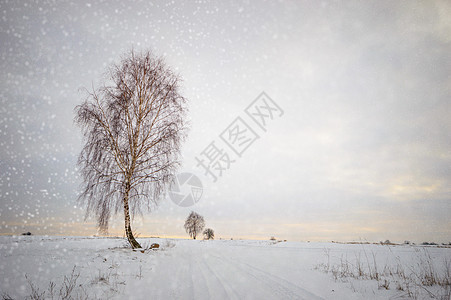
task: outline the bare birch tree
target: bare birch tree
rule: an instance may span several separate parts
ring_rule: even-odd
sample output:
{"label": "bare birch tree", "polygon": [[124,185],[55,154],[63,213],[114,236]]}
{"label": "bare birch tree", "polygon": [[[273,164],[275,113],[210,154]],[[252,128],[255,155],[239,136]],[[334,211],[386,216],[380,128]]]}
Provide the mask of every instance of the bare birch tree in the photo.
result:
{"label": "bare birch tree", "polygon": [[204,218],[200,215],[193,211],[192,211],[186,220],[184,226],[187,233],[194,239],[196,239],[197,235],[202,232],[203,228],[205,227],[205,223]]}
{"label": "bare birch tree", "polygon": [[93,215],[97,216],[98,226],[102,231],[108,229],[110,217],[123,209],[125,221],[125,234],[132,248],[141,248],[132,233],[130,217],[142,212],[143,205],[151,210],[165,194],[168,186],[173,180],[178,167],[181,143],[185,136],[186,128],[184,119],[186,111],[186,99],[180,95],[180,78],[172,72],[161,57],[157,57],[150,51],[136,53],[132,50],[124,56],[119,64],[113,64],[106,73],[107,83],[89,92],[86,100],[75,109],[76,113],[75,122],[81,127],[85,143],[78,160],[83,180],[79,201],[86,206],[86,216]]}

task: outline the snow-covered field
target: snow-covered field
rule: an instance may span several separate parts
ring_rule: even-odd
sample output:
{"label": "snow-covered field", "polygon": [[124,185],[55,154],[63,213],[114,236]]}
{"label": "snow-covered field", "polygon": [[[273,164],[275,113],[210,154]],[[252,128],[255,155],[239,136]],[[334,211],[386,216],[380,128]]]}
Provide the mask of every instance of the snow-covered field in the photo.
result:
{"label": "snow-covered field", "polygon": [[[133,251],[126,247],[125,240],[118,238],[20,236],[1,236],[0,241],[0,291],[3,298],[21,299],[32,296],[36,299],[61,299],[67,294],[74,299],[283,299],[383,299],[411,297],[419,299],[435,297],[449,299],[449,283],[444,285],[442,281],[450,278],[451,248],[411,246],[407,245],[399,246],[323,243],[223,240],[210,241],[166,239],[138,239],[144,247],[156,242],[160,244],[159,250]],[[423,281],[431,276],[436,278],[437,283]]]}

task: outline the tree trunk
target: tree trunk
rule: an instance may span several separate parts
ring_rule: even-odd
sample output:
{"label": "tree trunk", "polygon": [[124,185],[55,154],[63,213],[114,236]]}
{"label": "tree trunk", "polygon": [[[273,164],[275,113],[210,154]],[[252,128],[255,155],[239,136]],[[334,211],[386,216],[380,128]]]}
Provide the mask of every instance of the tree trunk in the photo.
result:
{"label": "tree trunk", "polygon": [[133,235],[131,228],[130,215],[129,211],[128,196],[129,191],[126,191],[126,193],[124,196],[124,207],[125,227],[125,232],[128,240],[133,249],[137,248],[141,248],[141,246],[136,240]]}

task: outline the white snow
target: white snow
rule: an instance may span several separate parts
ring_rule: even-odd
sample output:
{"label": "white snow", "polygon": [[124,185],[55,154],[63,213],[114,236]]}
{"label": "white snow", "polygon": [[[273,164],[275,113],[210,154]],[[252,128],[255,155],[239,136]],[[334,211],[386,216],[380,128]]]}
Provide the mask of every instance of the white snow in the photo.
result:
{"label": "white snow", "polygon": [[[72,295],[85,295],[89,298],[114,299],[327,299],[386,299],[407,296],[407,291],[398,290],[394,279],[390,276],[384,277],[384,272],[404,266],[406,274],[412,272],[419,274],[426,257],[430,257],[431,266],[437,269],[437,274],[441,274],[445,260],[450,261],[451,249],[445,248],[404,245],[399,246],[323,243],[283,242],[238,240],[216,240],[212,241],[146,238],[138,239],[144,248],[156,242],[160,244],[160,249],[141,252],[127,248],[125,240],[120,238],[19,236],[0,236],[0,294],[10,296],[15,299],[22,299],[32,293],[30,282],[37,293],[50,298],[49,283],[55,283],[54,294],[58,295],[66,275],[66,285],[70,280],[71,273],[75,266],[74,275],[79,274]],[[381,280],[361,279],[346,276],[335,278],[340,266],[346,265],[351,269],[356,268],[358,258],[364,267],[374,268],[374,260],[381,276]],[[413,286],[411,290],[420,298],[430,297],[429,291],[438,295],[445,292],[436,286],[428,287]],[[379,286],[388,278],[390,284],[388,289]],[[324,273],[325,267],[336,272]]]}

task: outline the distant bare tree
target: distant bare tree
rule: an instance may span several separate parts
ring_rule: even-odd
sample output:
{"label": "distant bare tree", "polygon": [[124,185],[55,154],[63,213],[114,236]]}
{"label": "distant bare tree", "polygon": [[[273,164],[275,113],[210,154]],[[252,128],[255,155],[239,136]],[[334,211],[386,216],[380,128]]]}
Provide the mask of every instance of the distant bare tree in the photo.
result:
{"label": "distant bare tree", "polygon": [[214,239],[214,233],[213,229],[209,228],[208,228],[204,230],[203,234],[207,240]]}
{"label": "distant bare tree", "polygon": [[179,164],[180,149],[186,130],[184,119],[186,112],[186,99],[180,95],[180,80],[165,63],[161,57],[157,57],[149,51],[136,53],[132,50],[125,55],[119,64],[113,64],[108,70],[106,77],[109,85],[104,84],[98,89],[93,88],[84,102],[75,108],[76,114],[75,121],[81,128],[85,139],[85,143],[78,160],[83,180],[79,201],[86,206],[86,217],[93,214],[97,217],[98,227],[102,230],[107,230],[110,216],[123,209],[125,220],[125,232],[132,249],[141,247],[134,237],[131,229],[130,214],[142,213],[142,204],[151,210],[165,194],[168,186],[173,180]]}
{"label": "distant bare tree", "polygon": [[192,211],[186,220],[184,226],[187,233],[195,240],[198,234],[198,233],[202,232],[203,228],[204,228],[205,224],[204,218],[200,215]]}

